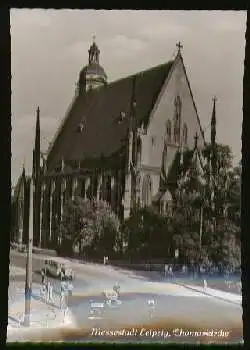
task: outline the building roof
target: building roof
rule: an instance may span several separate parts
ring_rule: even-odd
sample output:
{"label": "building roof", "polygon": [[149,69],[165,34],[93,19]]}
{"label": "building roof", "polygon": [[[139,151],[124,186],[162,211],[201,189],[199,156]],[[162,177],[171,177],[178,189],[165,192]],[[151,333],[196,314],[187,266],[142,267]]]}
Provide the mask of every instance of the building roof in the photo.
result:
{"label": "building roof", "polygon": [[94,63],[94,62],[86,66],[81,70],[80,75],[80,80],[86,79],[85,78],[87,74],[100,75],[107,79],[107,76],[102,66],[101,67],[98,63]]}
{"label": "building roof", "polygon": [[63,157],[65,162],[73,160],[83,160],[87,158],[109,157],[118,151],[122,146],[126,137],[129,125],[129,116],[131,113],[131,103],[133,96],[133,91],[136,102],[135,113],[140,125],[148,123],[149,115],[160,92],[163,84],[171,69],[173,61],[169,62],[114,82],[110,83],[106,86],[85,93],[77,96],[69,111],[49,152],[47,160],[48,161],[47,168],[50,173],[58,164]]}

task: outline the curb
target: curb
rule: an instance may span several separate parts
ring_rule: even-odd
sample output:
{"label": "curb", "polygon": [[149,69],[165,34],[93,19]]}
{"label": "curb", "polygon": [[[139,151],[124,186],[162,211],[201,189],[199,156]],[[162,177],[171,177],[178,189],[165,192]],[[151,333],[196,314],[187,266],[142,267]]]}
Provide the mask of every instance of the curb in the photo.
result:
{"label": "curb", "polygon": [[242,305],[242,303],[238,303],[231,300],[226,299],[222,297],[216,296],[207,292],[198,290],[198,289],[188,286],[182,283],[175,282],[171,282],[177,285],[179,285],[191,290],[198,292],[202,294],[216,298],[216,299],[224,301],[238,306],[241,305]]}

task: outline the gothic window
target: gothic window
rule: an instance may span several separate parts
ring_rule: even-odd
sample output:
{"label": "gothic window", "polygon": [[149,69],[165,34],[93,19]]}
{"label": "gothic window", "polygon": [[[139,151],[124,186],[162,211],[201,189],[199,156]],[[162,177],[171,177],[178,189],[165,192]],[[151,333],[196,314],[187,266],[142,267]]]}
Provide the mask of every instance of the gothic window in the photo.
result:
{"label": "gothic window", "polygon": [[182,106],[180,96],[177,96],[175,99],[174,103],[175,107],[174,125],[174,141],[175,143],[179,143],[180,141],[180,124],[181,108]]}
{"label": "gothic window", "polygon": [[152,184],[151,180],[150,175],[146,175],[144,178],[142,188],[142,200],[143,206],[149,206],[151,204],[152,194]]}
{"label": "gothic window", "polygon": [[141,161],[142,149],[141,150],[142,146],[141,144],[141,140],[142,139],[138,138],[137,145],[137,165],[139,166],[141,165]]}
{"label": "gothic window", "polygon": [[166,140],[167,142],[171,142],[172,132],[172,127],[171,122],[169,119],[166,124]]}
{"label": "gothic window", "polygon": [[151,139],[152,146],[154,147],[156,143],[156,137],[154,136],[152,136]]}
{"label": "gothic window", "polygon": [[185,123],[183,127],[183,141],[184,145],[187,145],[188,131],[187,124]]}

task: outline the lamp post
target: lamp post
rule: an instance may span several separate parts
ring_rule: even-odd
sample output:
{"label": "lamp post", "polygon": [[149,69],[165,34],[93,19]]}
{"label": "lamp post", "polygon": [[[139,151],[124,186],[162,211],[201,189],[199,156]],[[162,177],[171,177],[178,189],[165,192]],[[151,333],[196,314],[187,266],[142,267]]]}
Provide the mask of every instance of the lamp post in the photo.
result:
{"label": "lamp post", "polygon": [[33,180],[31,177],[30,184],[30,191],[29,212],[29,227],[28,248],[27,252],[26,269],[25,291],[25,309],[24,322],[24,326],[29,327],[30,325],[30,316],[31,306],[32,284],[32,259],[33,237],[33,218],[34,212],[33,207],[34,185]]}

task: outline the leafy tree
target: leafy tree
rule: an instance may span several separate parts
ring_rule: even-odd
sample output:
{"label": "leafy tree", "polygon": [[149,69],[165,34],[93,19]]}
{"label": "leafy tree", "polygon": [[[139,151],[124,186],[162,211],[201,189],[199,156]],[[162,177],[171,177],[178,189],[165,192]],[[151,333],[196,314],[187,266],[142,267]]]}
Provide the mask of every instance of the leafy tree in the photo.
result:
{"label": "leafy tree", "polygon": [[[240,167],[233,168],[232,163],[232,154],[229,146],[217,145],[216,154],[216,167],[215,195],[214,200],[215,206],[213,211],[211,198],[212,194],[211,171],[209,157],[211,150],[210,144],[204,150],[203,154],[205,158],[203,165],[203,171],[199,171],[199,167],[194,163],[190,164],[189,172],[182,177],[179,182],[175,197],[173,214],[173,226],[175,234],[173,239],[174,245],[180,249],[180,254],[186,261],[201,262],[208,264],[212,261],[217,263],[221,262],[225,264],[237,265],[240,258],[239,240],[240,232]],[[201,220],[201,212],[202,214],[202,223]]]}
{"label": "leafy tree", "polygon": [[73,201],[67,202],[64,208],[64,213],[60,229],[62,234],[63,241],[65,247],[65,242],[72,252],[73,246],[78,245],[80,252],[84,251],[90,254],[100,255],[107,254],[112,254],[112,252],[118,250],[120,246],[120,239],[121,239],[119,230],[120,224],[119,220],[112,211],[108,203],[104,201],[99,201],[84,199],[78,197]]}
{"label": "leafy tree", "polygon": [[125,221],[123,229],[125,238],[128,242],[128,246],[127,253],[132,259],[137,260],[143,259],[148,260],[155,258],[165,258],[169,255],[171,246],[172,234],[170,222],[168,218],[162,216],[152,208],[142,208],[137,211]]}

